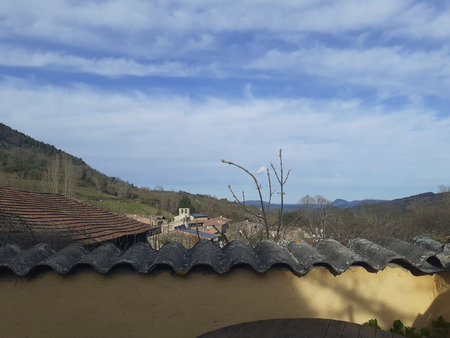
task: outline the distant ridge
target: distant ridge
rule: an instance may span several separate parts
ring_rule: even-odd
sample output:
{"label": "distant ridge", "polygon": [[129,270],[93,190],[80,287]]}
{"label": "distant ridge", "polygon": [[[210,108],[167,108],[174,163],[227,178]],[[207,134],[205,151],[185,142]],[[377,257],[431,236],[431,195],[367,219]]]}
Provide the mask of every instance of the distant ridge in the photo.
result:
{"label": "distant ridge", "polygon": [[388,206],[392,208],[402,209],[406,209],[410,204],[416,201],[419,201],[425,205],[430,205],[441,201],[443,197],[443,193],[436,194],[432,192],[428,192],[392,200],[387,202],[381,204]]}
{"label": "distant ridge", "polygon": [[355,200],[354,200],[350,202],[343,199],[336,199],[336,200],[332,202],[332,205],[336,207],[343,208],[352,208],[357,206],[361,204],[375,204],[383,202],[388,202],[388,200],[373,199]]}
{"label": "distant ridge", "polygon": [[[406,197],[390,200],[369,199],[348,201],[341,199],[337,199],[331,202],[330,206],[342,209],[352,209],[364,205],[376,208],[388,208],[392,210],[406,210],[413,203],[420,203],[424,206],[430,206],[443,201],[444,196],[450,194],[450,192],[444,193],[439,193],[427,192]],[[303,204],[284,204],[284,208],[285,212],[293,212],[307,206]],[[260,202],[256,200],[246,201],[246,204],[257,207],[259,208]],[[280,208],[280,204],[271,204],[271,210],[275,211],[278,208]],[[309,208],[318,208],[321,206],[317,204],[310,204]],[[269,203],[264,202],[266,207]]]}
{"label": "distant ridge", "polygon": [[[355,207],[362,204],[371,204],[369,205],[385,202],[390,202],[387,200],[370,199],[360,200],[355,200],[350,202],[343,199],[336,199],[335,201],[331,202],[331,206],[344,209],[354,208]],[[287,212],[291,212],[306,207],[306,204],[284,204],[284,208]],[[246,204],[256,206],[256,207],[260,206],[260,201],[256,200],[250,200],[245,202]],[[271,208],[280,208],[282,204],[271,204]],[[317,204],[310,204],[309,207],[315,208],[319,208],[321,206]],[[266,206],[269,204],[265,201],[264,204]]]}

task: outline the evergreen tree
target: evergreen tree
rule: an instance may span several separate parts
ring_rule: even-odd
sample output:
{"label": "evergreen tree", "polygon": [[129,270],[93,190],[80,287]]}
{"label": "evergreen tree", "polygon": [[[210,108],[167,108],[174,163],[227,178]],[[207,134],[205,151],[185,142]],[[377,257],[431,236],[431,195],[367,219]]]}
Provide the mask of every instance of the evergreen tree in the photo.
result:
{"label": "evergreen tree", "polygon": [[191,202],[188,196],[186,195],[184,195],[180,201],[178,205],[178,208],[189,208],[191,213],[193,213],[195,210],[191,203]]}

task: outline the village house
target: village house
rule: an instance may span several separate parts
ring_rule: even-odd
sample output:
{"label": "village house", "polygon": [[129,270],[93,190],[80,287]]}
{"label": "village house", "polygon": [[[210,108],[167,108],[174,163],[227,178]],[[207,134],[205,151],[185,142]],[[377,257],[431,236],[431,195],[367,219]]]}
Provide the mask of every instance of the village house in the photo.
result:
{"label": "village house", "polygon": [[150,215],[148,216],[140,214],[125,214],[126,217],[148,225],[150,226],[150,228],[147,234],[149,237],[168,232],[168,222],[163,215]]}
{"label": "village house", "polygon": [[196,213],[191,214],[189,208],[179,208],[179,214],[175,216],[173,221],[169,223],[169,231],[171,231],[180,226],[191,227],[195,227],[202,226],[204,222],[205,221],[209,219],[207,215]]}
{"label": "village house", "polygon": [[230,225],[230,222],[232,222],[232,219],[226,218],[222,216],[214,218],[212,218],[205,221],[204,220],[203,228],[202,230],[206,232],[217,233],[226,233]]}
{"label": "village house", "polygon": [[221,216],[219,217],[210,219],[206,214],[196,213],[191,214],[189,208],[179,208],[179,214],[174,217],[174,221],[169,223],[169,228],[172,231],[178,231],[187,234],[198,240],[206,240],[216,242],[220,245],[224,245],[223,237],[229,226],[230,219]]}
{"label": "village house", "polygon": [[223,234],[227,231],[229,224],[232,220],[222,216],[210,219],[207,215],[199,213],[190,213],[190,208],[179,208],[179,214],[175,216],[172,222],[167,221],[164,216],[135,214],[127,214],[125,216],[136,221],[149,225],[149,229],[147,233],[148,241],[154,249],[159,249],[161,244],[161,235],[168,234],[172,234],[171,239],[179,241],[190,247],[200,240],[212,241],[220,245],[224,245]]}
{"label": "village house", "polygon": [[127,214],[126,217],[130,218],[139,222],[149,225],[149,229],[147,233],[147,240],[152,247],[156,249],[159,249],[161,243],[160,236],[161,235],[169,232],[169,224],[165,217],[161,215],[148,215],[150,216],[139,214]]}

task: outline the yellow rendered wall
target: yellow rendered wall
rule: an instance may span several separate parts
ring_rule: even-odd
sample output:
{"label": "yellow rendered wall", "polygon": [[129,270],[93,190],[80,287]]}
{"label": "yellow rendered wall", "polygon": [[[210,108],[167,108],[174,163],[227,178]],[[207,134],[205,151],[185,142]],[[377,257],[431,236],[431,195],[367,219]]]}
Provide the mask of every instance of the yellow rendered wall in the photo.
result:
{"label": "yellow rendered wall", "polygon": [[286,269],[274,269],[262,275],[245,268],[236,269],[225,275],[197,271],[185,276],[179,276],[168,271],[143,275],[125,270],[106,275],[98,274],[91,270],[77,272],[68,276],[61,276],[49,271],[33,277],[17,277],[5,272],[0,273],[0,337],[126,337],[192,337],[222,327],[242,322],[274,318],[328,318],[360,323],[372,318],[377,318],[383,329],[387,329],[395,319],[401,319],[406,325],[423,326],[440,315],[450,322],[450,272],[416,277],[403,268],[389,267],[377,273],[369,273],[362,267],[352,267],[340,276],[334,276],[326,269],[318,267],[301,278]]}

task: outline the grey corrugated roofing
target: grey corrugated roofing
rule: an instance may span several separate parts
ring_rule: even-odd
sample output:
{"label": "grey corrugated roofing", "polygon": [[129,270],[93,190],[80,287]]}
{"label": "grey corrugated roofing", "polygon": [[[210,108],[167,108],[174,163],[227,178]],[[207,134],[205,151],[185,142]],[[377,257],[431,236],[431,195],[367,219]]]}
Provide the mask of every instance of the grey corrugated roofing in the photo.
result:
{"label": "grey corrugated roofing", "polygon": [[377,244],[364,239],[355,239],[345,246],[332,239],[323,240],[314,247],[304,242],[292,242],[285,248],[272,241],[264,241],[253,249],[241,242],[234,241],[221,248],[208,241],[200,241],[190,250],[175,242],[167,243],[158,252],[145,243],[137,243],[124,252],[111,243],[104,243],[92,251],[78,245],[71,245],[57,252],[53,251],[47,244],[39,244],[27,250],[23,250],[15,245],[0,246],[0,268],[8,269],[19,276],[25,276],[35,269],[48,267],[60,274],[66,274],[79,265],[90,266],[100,273],[105,274],[118,265],[128,265],[140,273],[149,273],[158,267],[167,266],[177,273],[186,274],[197,266],[207,266],[217,273],[222,274],[228,272],[237,265],[247,265],[256,272],[263,273],[277,265],[289,267],[295,274],[304,275],[315,266],[326,266],[332,273],[339,274],[354,265],[364,266],[368,271],[376,271],[384,269],[389,263],[396,263],[416,273],[434,273],[450,270],[449,246],[426,238],[416,238],[410,243],[393,238]]}
{"label": "grey corrugated roofing", "polygon": [[198,235],[205,238],[212,239],[219,237],[220,236],[204,232],[202,231],[198,231],[198,233],[195,229],[185,228],[183,228],[179,230],[188,233],[192,235],[197,235],[197,233],[199,234]]}
{"label": "grey corrugated roofing", "polygon": [[209,217],[207,215],[199,213],[194,213],[190,215],[197,218],[205,217]]}

